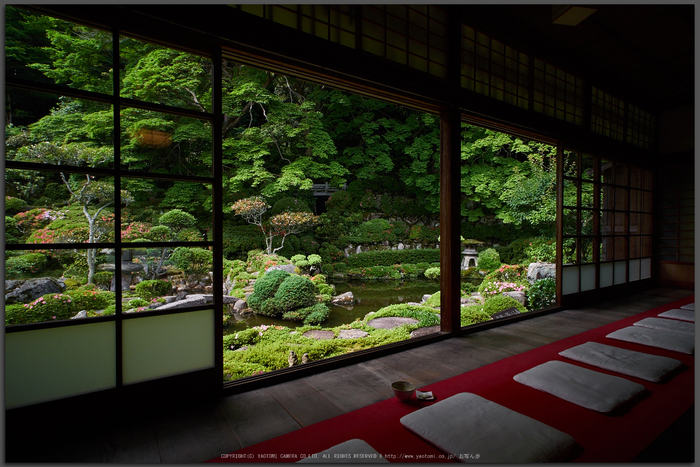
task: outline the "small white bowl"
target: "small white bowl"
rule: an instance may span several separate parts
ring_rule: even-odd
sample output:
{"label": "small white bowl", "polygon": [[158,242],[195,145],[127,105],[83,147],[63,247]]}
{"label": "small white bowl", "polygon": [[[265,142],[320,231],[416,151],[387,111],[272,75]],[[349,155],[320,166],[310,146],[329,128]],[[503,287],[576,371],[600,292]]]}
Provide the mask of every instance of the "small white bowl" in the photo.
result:
{"label": "small white bowl", "polygon": [[392,388],[398,400],[403,402],[408,401],[412,397],[416,390],[416,386],[411,383],[406,381],[398,381],[391,384]]}

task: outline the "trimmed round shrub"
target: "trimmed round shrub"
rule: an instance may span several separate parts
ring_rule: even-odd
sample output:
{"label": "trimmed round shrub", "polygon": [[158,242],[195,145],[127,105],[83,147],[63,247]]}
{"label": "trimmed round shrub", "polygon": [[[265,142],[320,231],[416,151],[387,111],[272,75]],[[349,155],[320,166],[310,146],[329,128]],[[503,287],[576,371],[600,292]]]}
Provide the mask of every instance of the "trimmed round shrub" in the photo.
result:
{"label": "trimmed round shrub", "polygon": [[433,279],[431,280],[439,279],[440,275],[440,269],[438,266],[437,268],[433,267],[425,270],[424,274],[426,278]]}
{"label": "trimmed round shrub", "polygon": [[136,285],[135,291],[139,298],[148,301],[158,297],[170,294],[172,290],[172,285],[170,282],[163,280],[144,280]]}
{"label": "trimmed round shrub", "polygon": [[342,190],[340,191],[334,192],[326,202],[326,211],[333,211],[344,212],[349,210],[353,202],[352,196],[346,191]]}
{"label": "trimmed round shrub", "polygon": [[8,214],[15,214],[19,212],[25,211],[28,206],[26,202],[22,199],[8,196],[6,196],[5,201],[5,212]]}
{"label": "trimmed round shrub", "polygon": [[535,281],[529,288],[526,293],[526,294],[530,310],[535,310],[556,305],[556,281],[552,278],[546,278]]}
{"label": "trimmed round shrub", "polygon": [[491,271],[496,269],[501,266],[500,257],[498,253],[495,249],[491,248],[486,249],[481,251],[478,255],[478,268],[482,270],[486,270]]}
{"label": "trimmed round shrub", "polygon": [[178,209],[174,209],[165,213],[159,218],[158,222],[160,225],[169,227],[175,231],[178,231],[189,227],[193,227],[196,223],[196,219],[193,215]]}
{"label": "trimmed round shrub", "polygon": [[75,313],[76,312],[82,310],[96,310],[105,308],[111,304],[113,304],[115,300],[114,294],[110,292],[100,290],[95,285],[86,285],[66,292],[71,298]]}
{"label": "trimmed round shrub", "polygon": [[277,291],[280,285],[286,278],[290,276],[290,273],[282,270],[272,270],[256,280],[254,287],[254,293],[247,298],[248,305],[257,312],[261,311],[262,304],[267,300],[273,297]]}
{"label": "trimmed round shrub", "polygon": [[176,247],[169,260],[178,268],[181,269],[188,274],[205,274],[211,271],[213,263],[213,251],[197,247]]}
{"label": "trimmed round shrub", "polygon": [[274,298],[279,301],[282,307],[286,312],[297,308],[307,307],[313,304],[316,299],[316,287],[311,280],[305,277],[296,275],[289,275],[279,286]]}
{"label": "trimmed round shrub", "polygon": [[489,314],[483,311],[483,307],[480,305],[473,305],[471,306],[462,307],[460,312],[461,322],[461,326],[467,326],[481,322],[488,321],[491,319]]}
{"label": "trimmed round shrub", "polygon": [[25,273],[29,273],[31,274],[39,272],[46,267],[48,260],[45,254],[38,253],[25,253],[19,256],[11,257],[6,258],[5,269],[6,275],[12,276]]}
{"label": "trimmed round shrub", "polygon": [[501,295],[497,295],[488,299],[487,299],[483,305],[483,311],[490,316],[494,314],[509,308],[514,307],[518,309],[522,313],[527,312],[527,309],[515,299],[511,297]]}
{"label": "trimmed round shrub", "polygon": [[310,266],[318,266],[322,264],[323,260],[321,256],[317,254],[311,254],[306,258]]}

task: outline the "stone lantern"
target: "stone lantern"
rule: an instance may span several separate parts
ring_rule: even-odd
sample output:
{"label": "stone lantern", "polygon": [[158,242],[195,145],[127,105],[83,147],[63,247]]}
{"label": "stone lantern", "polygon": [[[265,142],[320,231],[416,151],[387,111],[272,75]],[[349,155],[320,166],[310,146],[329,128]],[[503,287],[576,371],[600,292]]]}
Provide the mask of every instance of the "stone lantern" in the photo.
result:
{"label": "stone lantern", "polygon": [[464,247],[462,254],[463,257],[461,265],[461,270],[465,270],[471,267],[476,267],[478,263],[478,253],[476,249],[478,245],[484,243],[478,240],[470,239],[462,239],[461,242]]}

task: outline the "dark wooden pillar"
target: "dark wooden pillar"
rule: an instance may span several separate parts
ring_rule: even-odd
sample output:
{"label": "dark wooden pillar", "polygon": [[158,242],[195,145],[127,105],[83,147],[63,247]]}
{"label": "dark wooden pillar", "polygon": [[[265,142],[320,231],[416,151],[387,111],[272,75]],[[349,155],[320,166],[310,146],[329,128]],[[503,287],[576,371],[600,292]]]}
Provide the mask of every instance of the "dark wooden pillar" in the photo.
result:
{"label": "dark wooden pillar", "polygon": [[440,174],[440,244],[441,274],[440,278],[441,290],[441,331],[456,334],[460,332],[460,287],[461,283],[460,270],[461,245],[460,238],[460,179],[461,167],[460,146],[461,116],[458,108],[452,107],[441,112],[440,119]]}

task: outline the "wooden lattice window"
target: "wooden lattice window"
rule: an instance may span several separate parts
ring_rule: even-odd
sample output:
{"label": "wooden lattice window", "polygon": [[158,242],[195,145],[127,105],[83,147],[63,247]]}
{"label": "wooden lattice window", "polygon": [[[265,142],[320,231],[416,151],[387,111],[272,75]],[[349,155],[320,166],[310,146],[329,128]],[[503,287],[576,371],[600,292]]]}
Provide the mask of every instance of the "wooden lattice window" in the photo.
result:
{"label": "wooden lattice window", "polygon": [[540,59],[534,59],[533,110],[555,118],[579,125],[583,124],[584,83],[582,79],[576,77]]}

